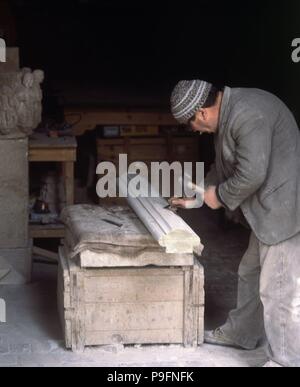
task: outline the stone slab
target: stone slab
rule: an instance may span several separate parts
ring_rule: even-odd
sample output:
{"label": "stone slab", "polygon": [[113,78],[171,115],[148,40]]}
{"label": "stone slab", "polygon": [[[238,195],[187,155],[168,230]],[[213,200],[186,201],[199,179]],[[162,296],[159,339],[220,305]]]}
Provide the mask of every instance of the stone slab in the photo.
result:
{"label": "stone slab", "polygon": [[168,254],[164,252],[150,251],[144,251],[140,253],[137,257],[123,257],[122,255],[105,253],[105,252],[100,254],[96,252],[85,250],[80,255],[80,266],[84,268],[117,267],[144,267],[149,265],[162,266],[193,266],[194,258],[193,254]]}

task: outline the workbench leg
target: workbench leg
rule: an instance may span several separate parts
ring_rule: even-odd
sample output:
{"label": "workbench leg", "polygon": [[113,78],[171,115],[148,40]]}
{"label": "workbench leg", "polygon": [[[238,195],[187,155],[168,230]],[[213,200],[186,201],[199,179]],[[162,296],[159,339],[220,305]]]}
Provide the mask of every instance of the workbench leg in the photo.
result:
{"label": "workbench leg", "polygon": [[66,198],[66,203],[68,206],[74,204],[74,163],[72,162],[67,162],[63,163],[63,172],[65,188]]}

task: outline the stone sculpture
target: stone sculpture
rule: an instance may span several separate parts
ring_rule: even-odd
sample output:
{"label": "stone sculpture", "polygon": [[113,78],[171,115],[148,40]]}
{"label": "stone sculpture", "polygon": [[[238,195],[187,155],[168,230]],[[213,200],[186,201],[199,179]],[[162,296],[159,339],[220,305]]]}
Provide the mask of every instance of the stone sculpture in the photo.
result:
{"label": "stone sculpture", "polygon": [[44,72],[40,70],[31,71],[29,68],[25,68],[18,72],[0,73],[0,136],[3,135],[11,138],[29,136],[41,121],[42,111],[42,95],[41,84],[44,79]]}

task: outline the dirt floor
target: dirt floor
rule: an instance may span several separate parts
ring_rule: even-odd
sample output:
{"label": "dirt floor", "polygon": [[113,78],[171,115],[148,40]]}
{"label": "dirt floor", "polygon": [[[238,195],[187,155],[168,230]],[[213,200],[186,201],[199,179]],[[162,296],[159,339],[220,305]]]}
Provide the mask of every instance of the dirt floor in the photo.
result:
{"label": "dirt floor", "polygon": [[[254,351],[245,351],[206,345],[201,346],[196,349],[186,349],[180,346],[118,346],[110,346],[85,349],[83,354],[75,354],[64,349],[61,331],[56,308],[56,266],[35,263],[34,268],[33,281],[30,285],[18,287],[8,286],[0,287],[1,298],[5,299],[7,306],[7,324],[0,324],[0,366],[21,366],[102,367],[218,367],[259,367],[267,361],[262,347]],[[246,229],[226,223],[221,215],[206,208],[181,213],[181,214],[200,236],[205,246],[205,250],[201,260],[205,270],[205,279],[206,302],[205,323],[206,329],[213,329],[225,321],[228,311],[235,306],[236,298],[237,270],[241,257],[247,246],[249,233]]]}

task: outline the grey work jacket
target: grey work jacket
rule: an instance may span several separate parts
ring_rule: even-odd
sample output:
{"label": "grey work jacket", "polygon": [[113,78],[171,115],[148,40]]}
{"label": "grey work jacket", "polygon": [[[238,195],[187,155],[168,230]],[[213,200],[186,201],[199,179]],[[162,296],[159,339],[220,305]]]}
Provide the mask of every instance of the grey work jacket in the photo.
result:
{"label": "grey work jacket", "polygon": [[298,126],[291,112],[282,101],[275,96],[262,90],[255,89],[231,88],[225,87],[221,106],[219,126],[215,139],[216,160],[205,181],[205,185],[217,185],[217,191],[219,198],[225,207],[231,211],[240,208],[251,228],[259,240],[268,245],[274,245],[286,240],[300,232],[300,138]]}

